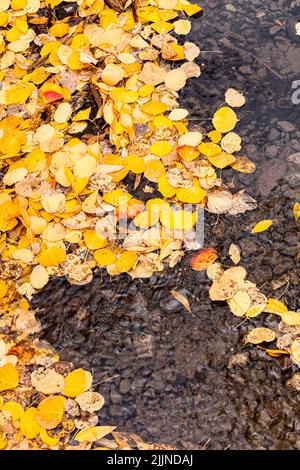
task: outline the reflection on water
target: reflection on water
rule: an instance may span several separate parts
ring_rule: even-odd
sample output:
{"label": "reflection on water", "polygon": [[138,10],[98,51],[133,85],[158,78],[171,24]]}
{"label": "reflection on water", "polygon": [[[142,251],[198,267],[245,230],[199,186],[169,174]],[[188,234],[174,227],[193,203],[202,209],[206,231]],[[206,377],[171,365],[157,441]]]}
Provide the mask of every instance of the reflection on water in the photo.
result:
{"label": "reflection on water", "polygon": [[[252,325],[240,323],[223,305],[211,303],[208,298],[209,283],[204,273],[191,271],[188,254],[180,267],[145,280],[130,280],[126,274],[112,279],[101,273],[88,286],[69,286],[65,281],[53,281],[33,302],[40,308],[45,337],[60,351],[63,358],[94,369],[99,391],[104,394],[107,404],[102,422],[116,424],[120,429],[139,433],[145,439],[168,442],[186,448],[202,448],[209,439],[208,449],[222,449],[229,445],[232,449],[275,448],[300,448],[298,436],[300,420],[293,411],[300,403],[297,393],[289,391],[283,383],[292,372],[290,364],[283,361],[267,358],[260,349],[240,349],[240,336]],[[199,44],[203,52],[199,62],[202,69],[201,78],[190,81],[183,93],[181,104],[189,109],[194,124],[208,125],[213,112],[222,103],[225,91],[230,87],[237,88],[247,96],[247,105],[239,111],[240,122],[237,131],[243,139],[243,152],[256,163],[258,170],[254,175],[235,174],[233,170],[223,171],[222,178],[247,191],[259,201],[259,210],[242,216],[217,218],[213,215],[206,215],[205,244],[218,247],[220,256],[225,263],[230,243],[238,243],[242,252],[242,262],[250,274],[250,279],[259,284],[267,295],[277,296],[286,289],[283,299],[292,310],[297,308],[296,273],[297,235],[291,212],[299,182],[299,156],[300,148],[299,105],[292,103],[292,83],[300,77],[300,48],[291,26],[299,13],[292,1],[252,0],[247,2],[214,0],[200,2],[206,11],[204,17],[194,24],[190,39]],[[275,222],[271,231],[256,238],[249,236],[249,229],[256,221],[271,217]],[[187,312],[171,294],[172,289],[188,297],[193,313]],[[244,365],[228,367],[231,356],[239,352],[244,353]],[[288,279],[281,290],[272,292],[272,280],[279,279]],[[266,325],[275,321],[267,318]]]}

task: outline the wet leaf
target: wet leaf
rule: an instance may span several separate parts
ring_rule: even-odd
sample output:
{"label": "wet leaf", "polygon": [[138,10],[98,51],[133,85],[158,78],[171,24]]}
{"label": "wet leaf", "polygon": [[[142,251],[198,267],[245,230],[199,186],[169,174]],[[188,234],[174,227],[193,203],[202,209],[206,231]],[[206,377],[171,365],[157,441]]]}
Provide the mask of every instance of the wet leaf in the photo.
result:
{"label": "wet leaf", "polygon": [[205,249],[201,250],[193,255],[190,264],[191,268],[196,271],[201,271],[207,269],[210,265],[214,263],[218,256],[217,251],[214,247],[210,247]]}
{"label": "wet leaf", "polygon": [[273,342],[276,337],[276,335],[274,331],[268,328],[260,327],[256,328],[255,328],[248,333],[247,334],[244,340],[246,343],[259,344],[263,342]]}
{"label": "wet leaf", "polygon": [[110,426],[95,426],[97,427],[93,427],[79,431],[79,432],[75,437],[75,439],[79,442],[93,442],[98,440],[111,433],[115,428],[116,427]]}
{"label": "wet leaf", "polygon": [[267,220],[263,220],[257,223],[252,230],[251,233],[259,233],[264,231],[268,229],[273,223],[273,221],[271,220],[265,219]]}
{"label": "wet leaf", "polygon": [[234,264],[239,264],[241,256],[240,255],[240,250],[238,246],[234,244],[231,244],[229,248],[229,255]]}
{"label": "wet leaf", "polygon": [[171,290],[171,292],[172,296],[182,304],[186,309],[187,310],[191,313],[191,310],[189,302],[187,298],[182,294],[174,290]]}

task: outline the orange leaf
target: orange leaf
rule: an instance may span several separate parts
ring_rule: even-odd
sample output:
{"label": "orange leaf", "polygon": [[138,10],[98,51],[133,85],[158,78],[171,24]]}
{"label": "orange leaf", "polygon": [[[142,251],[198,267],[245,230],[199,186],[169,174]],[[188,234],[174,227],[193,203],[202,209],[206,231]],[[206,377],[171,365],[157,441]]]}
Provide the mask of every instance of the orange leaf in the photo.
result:
{"label": "orange leaf", "polygon": [[190,265],[193,270],[197,271],[201,271],[206,269],[218,258],[217,251],[214,247],[210,247],[205,249],[204,249],[194,254],[191,260]]}

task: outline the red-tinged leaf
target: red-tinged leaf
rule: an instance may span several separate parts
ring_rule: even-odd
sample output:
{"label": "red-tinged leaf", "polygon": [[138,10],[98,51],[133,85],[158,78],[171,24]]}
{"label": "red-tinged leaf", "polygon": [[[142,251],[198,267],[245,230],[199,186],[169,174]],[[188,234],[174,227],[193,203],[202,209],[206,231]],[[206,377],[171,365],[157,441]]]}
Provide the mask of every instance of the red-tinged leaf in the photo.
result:
{"label": "red-tinged leaf", "polygon": [[135,217],[138,214],[144,211],[145,207],[144,203],[142,201],[133,198],[129,200],[126,204],[117,208],[117,216],[121,219],[127,219],[125,218],[131,219]]}
{"label": "red-tinged leaf", "polygon": [[62,94],[55,91],[45,91],[43,94],[44,99],[48,104],[51,103],[58,101],[64,98]]}
{"label": "red-tinged leaf", "polygon": [[201,250],[194,254],[191,260],[190,265],[193,270],[197,271],[201,271],[206,269],[216,260],[218,256],[217,251],[215,248],[211,247]]}

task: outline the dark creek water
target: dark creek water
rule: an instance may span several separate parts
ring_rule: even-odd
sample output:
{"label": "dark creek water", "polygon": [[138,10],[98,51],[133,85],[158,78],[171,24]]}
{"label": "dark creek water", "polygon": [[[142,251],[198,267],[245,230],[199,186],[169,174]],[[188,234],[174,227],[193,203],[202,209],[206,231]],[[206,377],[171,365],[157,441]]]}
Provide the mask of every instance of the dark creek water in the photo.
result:
{"label": "dark creek water", "polygon": [[[288,359],[270,359],[263,351],[255,347],[243,349],[240,342],[242,336],[250,327],[275,325],[272,315],[241,323],[222,303],[212,303],[208,297],[209,283],[204,273],[189,269],[189,254],[180,266],[146,280],[132,280],[126,275],[111,279],[105,274],[96,276],[90,284],[81,287],[71,286],[65,281],[53,281],[32,302],[40,311],[39,316],[44,327],[43,335],[60,353],[63,358],[94,371],[97,390],[105,396],[106,406],[101,412],[101,424],[114,424],[121,430],[139,433],[145,440],[163,442],[189,449],[300,449],[300,393],[287,388],[285,383],[294,370]],[[201,3],[205,10],[203,18],[194,21],[190,39],[198,44],[203,51],[199,63],[202,68],[201,78],[190,81],[182,96],[182,105],[187,107],[195,121],[206,121],[223,101],[225,92],[230,86],[243,91],[247,98],[247,105],[239,111],[238,131],[244,142],[243,150],[258,166],[254,175],[237,175],[232,171],[224,171],[222,177],[248,192],[258,200],[259,208],[240,217],[206,215],[205,246],[216,246],[224,264],[231,242],[240,245],[243,263],[249,274],[249,279],[257,283],[266,295],[283,299],[291,310],[297,309],[297,228],[292,215],[292,208],[299,190],[300,152],[299,104],[292,102],[293,82],[300,79],[300,42],[293,25],[300,14],[300,1],[260,0],[238,1],[208,0]],[[250,230],[256,222],[266,218],[273,219],[274,223],[270,230],[257,236],[249,235]],[[170,295],[171,290],[179,291],[189,299],[192,310],[191,315]],[[232,355],[245,352],[242,363],[234,365]],[[275,290],[276,284],[283,286]]]}

